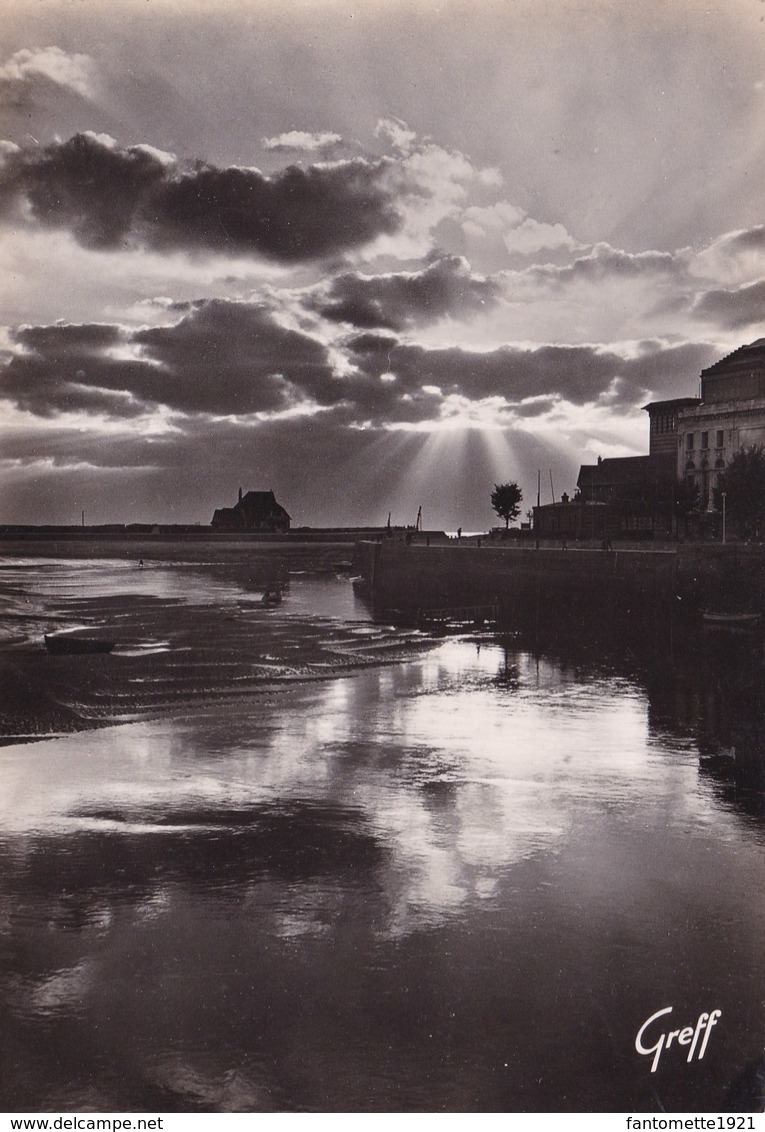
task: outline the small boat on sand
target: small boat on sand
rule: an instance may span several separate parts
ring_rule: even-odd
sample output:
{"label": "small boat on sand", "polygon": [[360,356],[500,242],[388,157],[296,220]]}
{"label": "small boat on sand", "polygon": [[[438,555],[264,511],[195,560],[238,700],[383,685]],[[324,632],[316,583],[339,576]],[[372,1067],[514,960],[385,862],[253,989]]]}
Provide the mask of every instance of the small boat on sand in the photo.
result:
{"label": "small boat on sand", "polygon": [[111,652],[115,646],[116,641],[100,637],[88,636],[62,632],[44,635],[44,644],[49,653],[56,655],[106,654]]}

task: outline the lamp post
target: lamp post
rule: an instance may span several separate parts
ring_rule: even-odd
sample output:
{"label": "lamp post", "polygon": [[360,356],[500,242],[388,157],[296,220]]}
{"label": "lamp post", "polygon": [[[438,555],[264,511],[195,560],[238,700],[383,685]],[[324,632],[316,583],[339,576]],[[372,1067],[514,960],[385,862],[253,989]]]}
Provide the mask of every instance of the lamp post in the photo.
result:
{"label": "lamp post", "polygon": [[726,493],[722,491],[722,544],[725,545],[726,541]]}

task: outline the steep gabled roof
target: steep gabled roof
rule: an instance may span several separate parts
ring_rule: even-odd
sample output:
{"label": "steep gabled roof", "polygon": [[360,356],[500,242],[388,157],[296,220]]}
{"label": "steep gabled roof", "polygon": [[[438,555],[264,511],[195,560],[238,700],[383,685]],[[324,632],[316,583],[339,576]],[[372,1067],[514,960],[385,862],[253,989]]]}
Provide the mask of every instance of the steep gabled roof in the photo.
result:
{"label": "steep gabled roof", "polygon": [[248,491],[236,506],[247,514],[252,519],[265,519],[277,517],[283,517],[290,518],[285,508],[276,501],[273,491]]}

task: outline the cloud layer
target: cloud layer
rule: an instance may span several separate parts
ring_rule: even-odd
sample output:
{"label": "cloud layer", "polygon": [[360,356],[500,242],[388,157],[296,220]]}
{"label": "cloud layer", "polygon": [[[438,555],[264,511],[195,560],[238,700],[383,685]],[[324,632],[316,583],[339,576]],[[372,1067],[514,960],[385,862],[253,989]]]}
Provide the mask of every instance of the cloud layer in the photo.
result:
{"label": "cloud layer", "polygon": [[0,199],[6,211],[25,204],[32,219],[45,227],[68,229],[84,247],[114,248],[126,245],[156,249],[204,250],[232,254],[245,252],[289,263],[329,256],[370,242],[378,236],[395,232],[401,223],[388,178],[387,162],[358,159],[304,169],[293,165],[270,177],[254,169],[216,167],[200,163],[188,171],[159,157],[157,151],[145,146],[119,147],[111,139],[84,132],[64,142],[9,153],[0,172]]}
{"label": "cloud layer", "polygon": [[0,68],[0,378],[4,518],[54,518],[99,499],[105,519],[208,519],[240,483],[275,487],[298,522],[360,522],[423,506],[432,523],[484,526],[491,521],[487,485],[515,477],[527,488],[541,466],[569,491],[582,461],[647,450],[646,400],[695,393],[700,368],[765,332],[765,227],[757,188],[765,175],[761,143],[765,115],[758,6],[725,3],[700,17],[690,0],[615,10],[593,0],[550,14],[532,0],[506,5],[363,5],[345,20],[342,6],[207,5],[146,5],[127,19],[125,6],[18,2]]}
{"label": "cloud layer", "polygon": [[127,418],[163,409],[182,416],[239,417],[254,421],[330,412],[346,427],[397,427],[441,422],[462,413],[469,417],[470,406],[492,404],[499,424],[547,412],[557,402],[580,407],[606,400],[611,408],[636,406],[655,392],[660,376],[666,388],[670,374],[688,372],[707,360],[710,352],[691,346],[669,348],[649,343],[633,358],[593,346],[501,347],[492,351],[422,347],[382,333],[353,334],[331,348],[313,335],[281,326],[277,313],[263,304],[212,300],[192,303],[180,319],[171,324],[137,329],[105,324],[22,327],[13,331],[11,356],[0,374],[0,394],[21,410],[44,417],[77,411]]}

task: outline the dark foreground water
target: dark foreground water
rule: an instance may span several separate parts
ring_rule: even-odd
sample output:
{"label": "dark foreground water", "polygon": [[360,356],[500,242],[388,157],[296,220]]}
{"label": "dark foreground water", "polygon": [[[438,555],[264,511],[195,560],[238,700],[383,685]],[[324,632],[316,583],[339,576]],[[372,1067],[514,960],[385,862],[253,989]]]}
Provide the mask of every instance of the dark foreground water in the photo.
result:
{"label": "dark foreground water", "polygon": [[[646,648],[477,637],[432,643],[368,624],[344,577],[292,574],[282,607],[264,612],[241,576],[170,562],[138,576],[113,562],[78,564],[24,560],[1,564],[14,634],[5,654],[7,678],[19,699],[56,688],[55,738],[10,741],[0,749],[0,1023],[3,1059],[0,1110],[269,1110],[755,1110],[761,1075],[765,938],[761,657],[756,648],[701,643],[683,658]],[[48,658],[32,630],[46,621],[90,623],[107,600],[124,642],[107,658]],[[645,1031],[645,1046],[718,1010],[706,1041],[681,1034],[654,1060],[634,1049],[637,1032],[648,1017],[671,1006]],[[239,687],[235,696],[216,668],[216,658]],[[15,713],[28,735],[33,704]]]}

